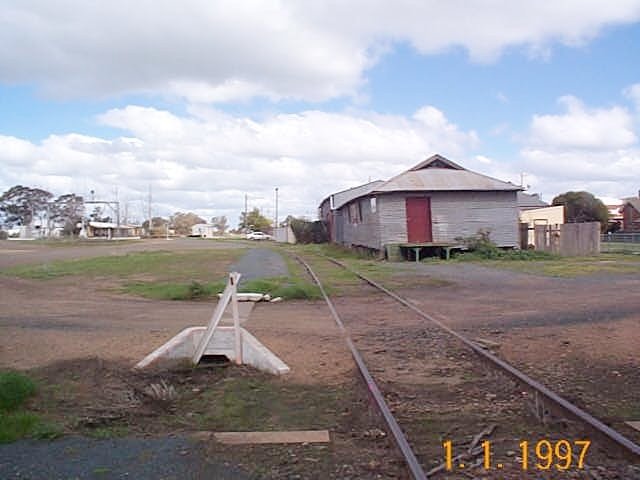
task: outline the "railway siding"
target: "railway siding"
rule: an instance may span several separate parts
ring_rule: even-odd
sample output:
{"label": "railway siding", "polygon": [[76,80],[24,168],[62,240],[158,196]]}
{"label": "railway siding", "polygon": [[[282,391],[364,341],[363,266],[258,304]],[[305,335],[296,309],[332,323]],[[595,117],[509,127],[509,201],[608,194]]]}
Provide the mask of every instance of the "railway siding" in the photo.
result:
{"label": "railway siding", "polygon": [[[478,435],[487,437],[493,455],[501,459],[501,478],[522,478],[523,457],[518,455],[518,446],[526,437],[536,442],[540,438],[556,444],[572,435],[576,438],[585,438],[585,427],[612,442],[630,458],[636,458],[640,451],[637,445],[486,350],[426,313],[410,302],[336,260],[327,258],[323,260],[352,272],[368,284],[367,305],[357,315],[349,301],[327,301],[338,323],[344,325],[347,341],[351,343],[372,380],[362,375],[371,391],[371,380],[384,397],[386,408],[395,417],[386,424],[399,445],[414,479],[443,472],[442,454],[443,444],[448,440],[476,452],[465,457],[477,469],[484,460],[478,448]],[[620,459],[609,461],[601,448],[589,458],[591,467],[557,478],[568,478],[588,472],[600,471],[623,472],[629,478],[639,473]],[[298,257],[319,284],[319,279],[308,264]],[[545,423],[535,423],[532,409]],[[458,478],[456,473],[449,471],[447,478]],[[406,444],[411,444],[411,453],[406,455]],[[394,434],[394,422],[402,430]],[[561,411],[561,416],[551,416],[552,411]],[[411,465],[417,458],[421,469]],[[457,472],[464,479],[468,472]],[[342,306],[347,314],[340,318]],[[383,301],[379,292],[388,296]],[[575,420],[567,420],[569,413]]]}

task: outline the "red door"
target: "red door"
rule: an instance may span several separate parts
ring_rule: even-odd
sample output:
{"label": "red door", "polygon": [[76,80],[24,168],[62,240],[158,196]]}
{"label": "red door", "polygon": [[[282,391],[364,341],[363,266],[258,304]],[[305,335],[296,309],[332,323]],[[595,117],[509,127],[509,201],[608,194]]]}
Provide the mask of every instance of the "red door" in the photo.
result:
{"label": "red door", "polygon": [[423,243],[432,242],[432,230],[431,219],[430,198],[424,197],[408,197],[406,200],[406,211],[408,239],[408,243]]}

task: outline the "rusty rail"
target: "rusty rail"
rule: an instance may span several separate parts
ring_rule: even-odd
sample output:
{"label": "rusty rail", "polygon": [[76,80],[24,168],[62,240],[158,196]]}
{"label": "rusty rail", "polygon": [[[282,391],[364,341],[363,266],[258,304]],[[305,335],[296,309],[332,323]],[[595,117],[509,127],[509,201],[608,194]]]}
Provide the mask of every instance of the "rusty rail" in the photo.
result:
{"label": "rusty rail", "polygon": [[349,271],[364,281],[388,295],[420,316],[436,325],[459,340],[469,348],[488,362],[526,387],[530,388],[564,411],[583,422],[596,432],[615,444],[623,448],[628,452],[636,456],[640,456],[640,446],[591,415],[568,401],[508,363],[482,348],[464,336],[435,318],[425,313],[408,301],[376,282],[363,275],[341,262],[331,257],[325,257],[331,262]]}
{"label": "rusty rail", "polygon": [[404,459],[406,464],[414,479],[419,480],[428,480],[427,476],[417,459],[399,425],[390,410],[384,398],[352,340],[337,312],[333,303],[328,296],[318,277],[308,264],[300,257],[296,254],[292,254],[296,260],[302,264],[318,286],[330,310],[333,317],[344,336],[345,340],[357,366],[358,370],[370,393],[380,413],[386,424],[388,432],[390,433]]}

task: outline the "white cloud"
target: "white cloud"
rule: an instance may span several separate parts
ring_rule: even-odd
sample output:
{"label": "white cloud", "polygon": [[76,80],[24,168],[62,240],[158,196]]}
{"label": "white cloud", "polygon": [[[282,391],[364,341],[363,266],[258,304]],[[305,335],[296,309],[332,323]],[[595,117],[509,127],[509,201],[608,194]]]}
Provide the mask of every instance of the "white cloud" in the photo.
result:
{"label": "white cloud", "polygon": [[509,99],[507,95],[502,92],[497,92],[496,94],[496,98],[499,102],[504,104],[509,103]]}
{"label": "white cloud", "polygon": [[32,157],[36,149],[30,142],[24,140],[9,136],[0,135],[0,150],[2,157],[2,164],[6,167],[17,165],[21,165],[25,158]]}
{"label": "white cloud", "polygon": [[547,150],[580,149],[604,150],[630,147],[638,141],[633,129],[633,117],[624,107],[614,106],[610,108],[596,109],[587,108],[578,98],[571,96],[564,96],[558,100],[566,109],[566,113],[558,115],[534,115],[531,123],[529,143]]}
{"label": "white cloud", "polygon": [[206,217],[224,214],[234,223],[243,207],[244,193],[248,193],[250,206],[257,206],[273,213],[273,188],[279,187],[282,214],[315,215],[317,204],[327,194],[377,178],[386,179],[437,151],[458,161],[477,145],[478,139],[474,131],[462,131],[435,107],[425,106],[410,117],[377,114],[373,112],[330,113],[311,111],[294,114],[276,114],[259,121],[232,115],[211,108],[193,107],[189,115],[181,116],[149,107],[129,106],[122,109],[110,110],[99,116],[99,121],[108,126],[123,129],[130,136],[106,139],[75,134],[50,136],[37,145],[12,137],[0,137],[0,146],[9,145],[15,147],[0,150],[0,163],[8,167],[0,174],[0,183],[5,189],[16,183],[42,186],[59,194],[71,190],[84,195],[92,188],[103,198],[112,198],[117,186],[120,198],[130,198],[142,216],[141,205],[151,183],[157,212],[166,215],[177,210],[192,210]]}
{"label": "white cloud", "polygon": [[228,102],[259,95],[270,99],[295,98],[316,101],[346,95],[359,97],[366,70],[396,43],[407,42],[422,54],[432,54],[453,48],[464,48],[474,61],[493,61],[509,46],[547,54],[554,44],[582,45],[608,25],[631,23],[640,19],[640,0],[626,0],[604,3],[599,0],[560,0],[552,2],[475,1],[399,0],[392,4],[382,0],[322,1],[274,0],[270,1],[186,0],[179,2],[126,1],[86,2],[63,0],[57,2],[5,0],[0,15],[0,82],[36,84],[55,96],[107,96],[128,93],[147,93],[175,95],[202,102]]}
{"label": "white cloud", "polygon": [[570,190],[586,190],[603,197],[620,198],[632,195],[638,188],[637,182],[640,177],[640,150],[632,116],[625,108],[616,105],[605,108],[587,108],[580,99],[565,95],[559,102],[566,107],[566,113],[558,115],[534,115],[531,122],[529,135],[525,140],[518,165],[522,170],[533,173],[527,177],[527,183],[532,184],[533,190],[544,192],[549,200],[555,195]]}
{"label": "white cloud", "polygon": [[634,102],[636,110],[640,113],[640,83],[636,83],[626,88],[623,93],[631,100]]}

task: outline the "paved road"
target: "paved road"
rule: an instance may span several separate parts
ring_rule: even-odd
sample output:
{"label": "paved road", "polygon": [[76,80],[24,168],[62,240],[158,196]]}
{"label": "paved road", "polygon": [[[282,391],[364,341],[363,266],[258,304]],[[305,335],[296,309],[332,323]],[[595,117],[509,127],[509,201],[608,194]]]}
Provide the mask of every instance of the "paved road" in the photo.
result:
{"label": "paved road", "polygon": [[238,262],[230,266],[230,271],[236,271],[242,274],[240,285],[248,281],[261,278],[268,278],[282,276],[286,276],[289,274],[287,266],[284,260],[280,254],[267,248],[253,248],[246,253]]}
{"label": "paved road", "polygon": [[188,480],[192,479],[245,480],[251,478],[235,468],[211,463],[204,457],[201,446],[191,440],[176,437],[151,439],[127,438],[98,440],[79,437],[68,437],[53,441],[38,441],[28,440],[0,446],[0,478],[4,480],[68,480],[101,479],[105,480],[118,479]]}

